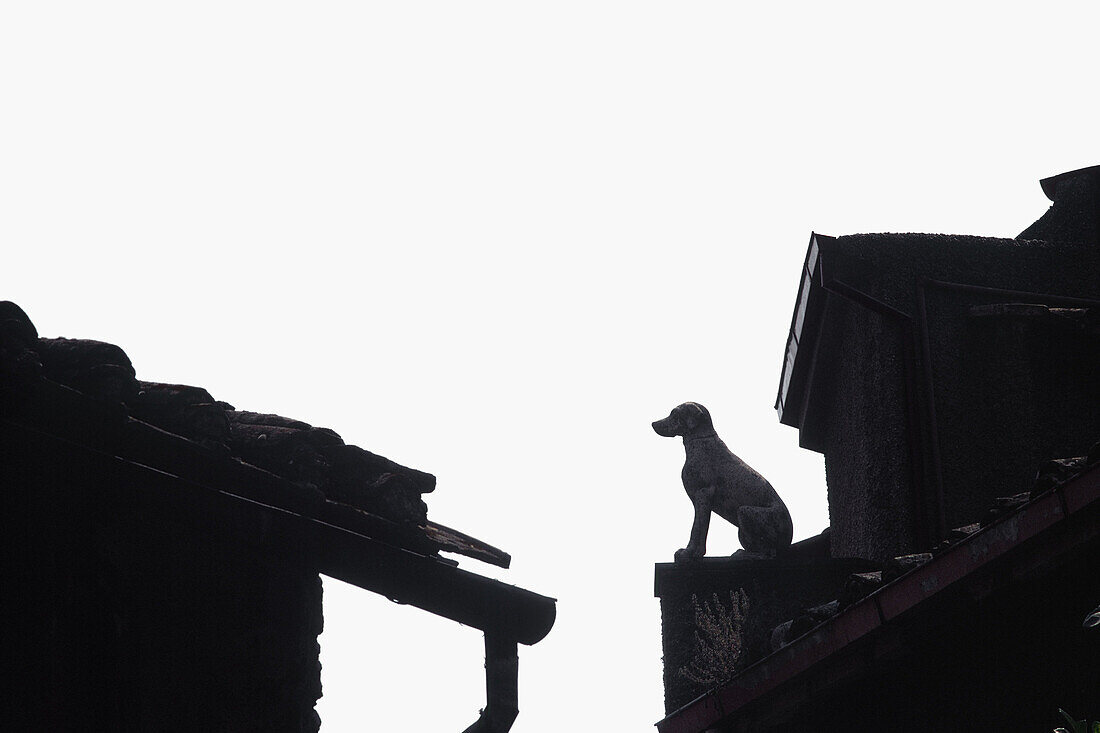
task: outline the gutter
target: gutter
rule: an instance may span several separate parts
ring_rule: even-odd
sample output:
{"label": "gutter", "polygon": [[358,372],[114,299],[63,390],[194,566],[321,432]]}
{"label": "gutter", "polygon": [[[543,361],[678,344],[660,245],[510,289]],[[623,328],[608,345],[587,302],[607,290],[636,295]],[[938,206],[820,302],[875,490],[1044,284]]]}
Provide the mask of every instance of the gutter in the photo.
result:
{"label": "gutter", "polygon": [[485,636],[486,656],[486,693],[487,703],[478,720],[465,729],[464,733],[508,733],[518,715],[518,657],[516,643],[487,632]]}
{"label": "gutter", "polygon": [[[893,621],[934,597],[943,599],[951,591],[967,588],[967,580],[980,570],[989,569],[1023,544],[1044,534],[1064,528],[1068,519],[1087,510],[1100,508],[1100,466],[1094,466],[1063,485],[1047,491],[1016,510],[952,546],[941,554],[871,594],[791,643],[747,668],[730,682],[709,692],[667,716],[656,724],[659,733],[702,733],[729,721],[739,710],[773,693],[780,695],[798,678],[836,654],[890,626]],[[979,583],[970,583],[969,589],[980,593]]]}

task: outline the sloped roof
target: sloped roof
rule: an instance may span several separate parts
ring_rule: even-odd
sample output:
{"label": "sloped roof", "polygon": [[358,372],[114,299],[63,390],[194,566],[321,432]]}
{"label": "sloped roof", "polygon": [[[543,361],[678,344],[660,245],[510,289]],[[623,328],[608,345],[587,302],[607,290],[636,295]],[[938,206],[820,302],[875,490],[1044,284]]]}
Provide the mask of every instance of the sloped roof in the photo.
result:
{"label": "sloped roof", "polygon": [[264,515],[265,526],[275,523],[299,539],[321,572],[401,601],[529,645],[547,634],[556,616],[554,600],[465,571],[438,553],[451,551],[507,568],[510,556],[491,545],[429,520],[422,495],[435,490],[435,477],[344,442],[335,431],[281,416],[238,410],[199,387],[140,381],[127,355],[119,346],[91,340],[39,338],[33,323],[16,304],[0,301],[0,421],[6,436],[55,442],[58,450],[77,450],[125,464],[127,470],[141,472],[145,481],[170,482],[193,500],[237,516]]}
{"label": "sloped roof", "polygon": [[944,616],[955,608],[990,594],[997,585],[1062,561],[1081,547],[1100,541],[1100,449],[1093,456],[1062,465],[1063,473],[1053,466],[1038,480],[1035,498],[1013,497],[994,510],[990,520],[979,529],[968,527],[935,552],[901,559],[900,564],[860,587],[845,588],[848,597],[826,608],[812,609],[801,622],[799,637],[742,671],[734,679],[666,716],[656,724],[660,733],[699,733],[710,730],[754,730],[753,711],[762,706],[793,714],[812,689],[814,695],[827,694],[828,689],[856,673],[851,668],[872,665],[875,656],[866,653],[875,640],[912,616]]}

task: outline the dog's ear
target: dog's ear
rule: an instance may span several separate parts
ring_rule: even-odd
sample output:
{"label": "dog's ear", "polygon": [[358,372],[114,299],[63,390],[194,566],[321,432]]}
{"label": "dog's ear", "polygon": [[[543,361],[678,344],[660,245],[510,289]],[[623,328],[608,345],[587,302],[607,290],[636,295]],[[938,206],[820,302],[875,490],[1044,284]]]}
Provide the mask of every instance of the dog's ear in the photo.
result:
{"label": "dog's ear", "polygon": [[686,403],[685,420],[686,425],[689,430],[693,430],[703,423],[706,414],[703,408],[699,404],[693,403]]}
{"label": "dog's ear", "polygon": [[685,405],[687,408],[684,417],[684,421],[687,425],[687,429],[693,430],[699,426],[711,424],[711,413],[706,412],[706,407],[697,403],[690,402]]}

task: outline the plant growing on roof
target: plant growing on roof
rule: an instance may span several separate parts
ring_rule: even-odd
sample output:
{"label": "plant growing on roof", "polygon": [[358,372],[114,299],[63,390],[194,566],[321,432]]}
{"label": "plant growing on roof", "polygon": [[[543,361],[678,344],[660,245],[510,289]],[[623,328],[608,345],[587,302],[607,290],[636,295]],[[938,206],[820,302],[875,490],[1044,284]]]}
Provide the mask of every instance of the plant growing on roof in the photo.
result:
{"label": "plant growing on roof", "polygon": [[732,678],[738,670],[737,664],[742,650],[742,629],[749,604],[747,595],[742,588],[730,592],[728,608],[715,592],[710,600],[700,603],[696,595],[692,595],[695,623],[696,652],[692,661],[679,670],[680,675],[696,683],[711,686],[721,684]]}
{"label": "plant growing on roof", "polygon": [[1084,620],[1082,626],[1087,631],[1092,631],[1100,627],[1100,605],[1089,613]]}
{"label": "plant growing on roof", "polygon": [[1053,733],[1100,733],[1100,721],[1094,721],[1090,723],[1086,720],[1076,720],[1063,709],[1059,709],[1059,713],[1067,722],[1069,727],[1060,727],[1055,729]]}

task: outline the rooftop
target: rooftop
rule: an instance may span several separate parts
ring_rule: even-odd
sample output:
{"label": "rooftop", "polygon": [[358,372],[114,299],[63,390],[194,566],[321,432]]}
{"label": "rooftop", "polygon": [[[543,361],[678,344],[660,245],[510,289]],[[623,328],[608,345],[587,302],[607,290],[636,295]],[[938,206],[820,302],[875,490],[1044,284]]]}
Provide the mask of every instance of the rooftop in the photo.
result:
{"label": "rooftop", "polygon": [[0,301],[0,425],[6,438],[36,441],[140,477],[141,491],[116,486],[123,500],[157,510],[183,512],[195,507],[224,515],[241,524],[241,532],[284,533],[298,543],[319,572],[513,641],[533,645],[549,632],[555,617],[555,600],[462,569],[443,553],[454,553],[507,568],[509,555],[486,543],[428,519],[422,495],[435,490],[435,477],[344,442],[336,432],[282,416],[239,410],[198,387],[137,380],[133,365],[121,347],[88,339],[40,338],[30,318],[14,303]]}
{"label": "rooftop", "polygon": [[744,731],[762,730],[793,713],[801,704],[882,672],[881,662],[905,656],[919,640],[908,631],[914,627],[929,628],[957,624],[975,604],[1005,591],[1005,586],[1020,585],[1077,555],[1090,555],[1081,549],[1100,546],[1100,466],[1094,463],[1004,515],[911,566],[896,578],[816,624],[778,650],[742,671],[733,679],[667,716],[656,725],[661,733],[696,733],[714,729]]}

